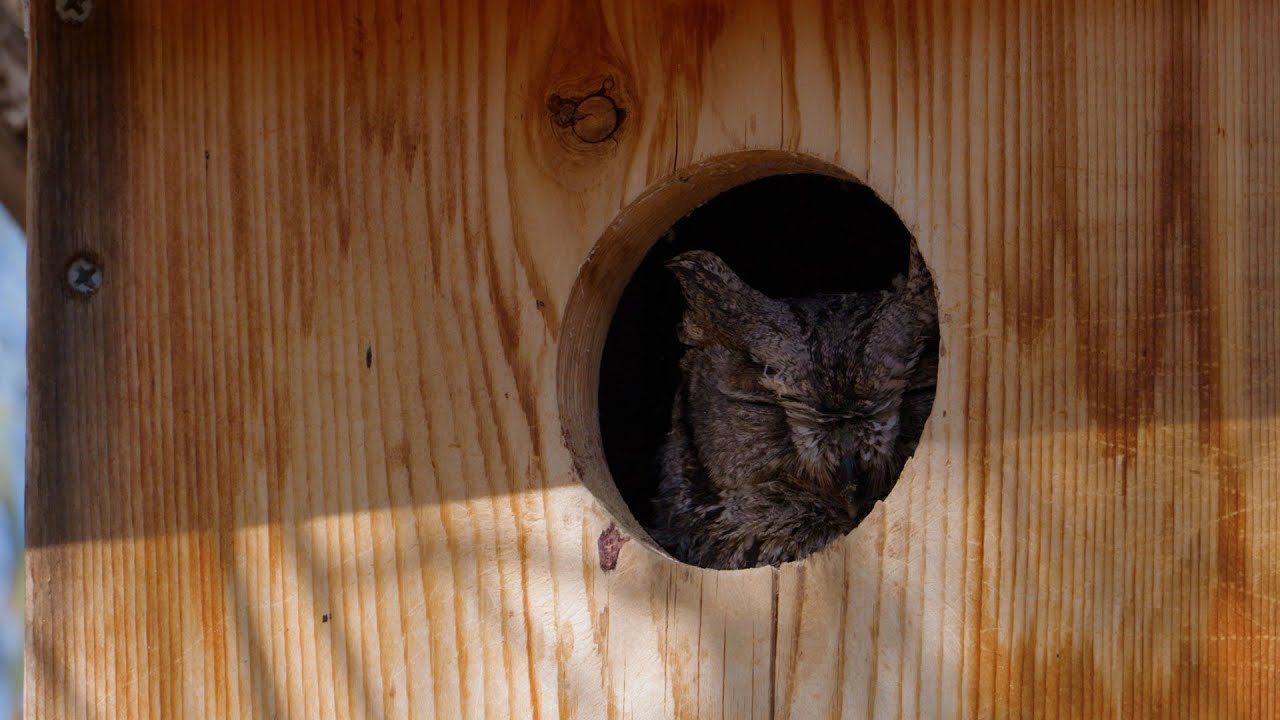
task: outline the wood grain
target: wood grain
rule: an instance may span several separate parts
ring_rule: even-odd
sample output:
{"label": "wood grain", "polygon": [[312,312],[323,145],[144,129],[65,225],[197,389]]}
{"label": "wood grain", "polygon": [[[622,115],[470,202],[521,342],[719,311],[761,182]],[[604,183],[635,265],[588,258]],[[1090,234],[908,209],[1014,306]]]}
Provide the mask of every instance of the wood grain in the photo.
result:
{"label": "wood grain", "polygon": [[[30,420],[25,704],[30,717],[1273,717],[1280,713],[1280,253],[1280,6],[1269,2],[831,2],[373,2],[179,3],[99,1],[83,25],[61,22],[50,3],[33,3]],[[761,150],[810,155],[872,185],[914,231],[939,286],[943,342],[938,398],[919,451],[891,496],[846,540],[783,569],[721,573],[680,566],[637,539],[622,546],[615,570],[601,569],[599,535],[631,522],[599,477],[580,478],[561,431],[590,426],[590,416],[561,417],[564,379],[596,372],[569,301],[609,296],[574,293],[579,271],[602,236],[639,244],[650,228],[614,226],[647,191],[685,182],[720,155]],[[626,113],[611,139],[585,144],[556,124],[547,100],[588,96],[604,88]],[[87,301],[65,289],[65,264],[79,251],[100,259],[106,283]]]}

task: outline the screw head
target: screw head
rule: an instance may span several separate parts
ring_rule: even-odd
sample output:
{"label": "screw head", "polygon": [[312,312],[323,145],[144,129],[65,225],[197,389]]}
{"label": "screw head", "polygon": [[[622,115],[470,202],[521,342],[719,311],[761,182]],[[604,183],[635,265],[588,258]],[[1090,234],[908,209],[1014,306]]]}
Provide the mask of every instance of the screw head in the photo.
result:
{"label": "screw head", "polygon": [[600,144],[615,137],[626,116],[626,112],[610,93],[614,87],[613,79],[605,79],[597,91],[583,97],[566,97],[556,94],[550,95],[547,100],[547,107],[553,127],[557,128],[559,137],[578,146]]}
{"label": "screw head", "polygon": [[579,139],[586,143],[593,144],[603,142],[614,135],[622,119],[622,112],[610,96],[598,94],[586,98],[577,105],[572,121],[572,130]]}
{"label": "screw head", "polygon": [[59,17],[65,21],[75,23],[82,23],[88,19],[93,6],[92,0],[56,0],[56,7]]}
{"label": "screw head", "polygon": [[100,266],[87,257],[81,256],[74,259],[67,267],[66,276],[67,283],[74,292],[85,298],[93,295],[101,287],[103,280],[103,272]]}

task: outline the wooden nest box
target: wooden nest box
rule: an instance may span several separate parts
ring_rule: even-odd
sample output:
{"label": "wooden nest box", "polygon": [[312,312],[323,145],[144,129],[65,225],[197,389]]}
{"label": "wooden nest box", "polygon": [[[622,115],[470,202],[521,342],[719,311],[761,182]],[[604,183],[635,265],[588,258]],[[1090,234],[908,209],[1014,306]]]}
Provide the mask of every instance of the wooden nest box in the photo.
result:
{"label": "wooden nest box", "polygon": [[[781,2],[164,2],[157,0],[32,2],[31,359],[25,710],[32,717],[735,717],[1276,717],[1280,707],[1280,4],[1270,2]],[[934,411],[895,489],[853,533],[811,557],[779,567],[721,573],[683,565],[657,551],[638,528],[601,455],[596,396],[601,349],[617,298],[646,251],[685,212],[752,179],[800,171],[852,178],[878,193],[917,240],[938,285],[942,352]]]}

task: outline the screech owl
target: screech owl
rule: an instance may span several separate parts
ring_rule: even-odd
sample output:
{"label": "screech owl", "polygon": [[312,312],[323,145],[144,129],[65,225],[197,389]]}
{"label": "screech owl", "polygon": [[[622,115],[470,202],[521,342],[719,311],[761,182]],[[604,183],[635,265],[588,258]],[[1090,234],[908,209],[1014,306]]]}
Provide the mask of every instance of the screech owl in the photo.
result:
{"label": "screech owl", "polygon": [[659,456],[660,478],[651,535],[678,559],[700,566],[727,569],[774,565],[807,555],[850,531],[889,491],[917,442],[933,402],[937,364],[938,325],[933,283],[913,243],[907,274],[896,279],[892,290],[774,300],[745,284],[718,256],[706,251],[689,251],[668,262],[678,281],[687,306],[677,334],[687,348],[680,362],[682,377],[673,405],[671,428]]}

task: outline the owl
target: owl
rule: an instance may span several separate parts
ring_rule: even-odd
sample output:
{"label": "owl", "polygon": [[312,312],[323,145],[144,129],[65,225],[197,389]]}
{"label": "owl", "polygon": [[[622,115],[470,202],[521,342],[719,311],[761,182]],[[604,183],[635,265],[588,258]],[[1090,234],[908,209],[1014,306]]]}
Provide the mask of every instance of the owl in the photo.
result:
{"label": "owl", "polygon": [[888,493],[917,443],[934,399],[939,331],[933,283],[913,242],[908,269],[889,290],[775,300],[748,286],[715,253],[688,251],[667,262],[679,283],[686,307],[677,335],[686,349],[680,362],[681,379],[673,405],[670,429],[659,455],[659,482],[650,534],[677,559],[700,566],[727,569],[774,565],[806,556],[848,532]]}

